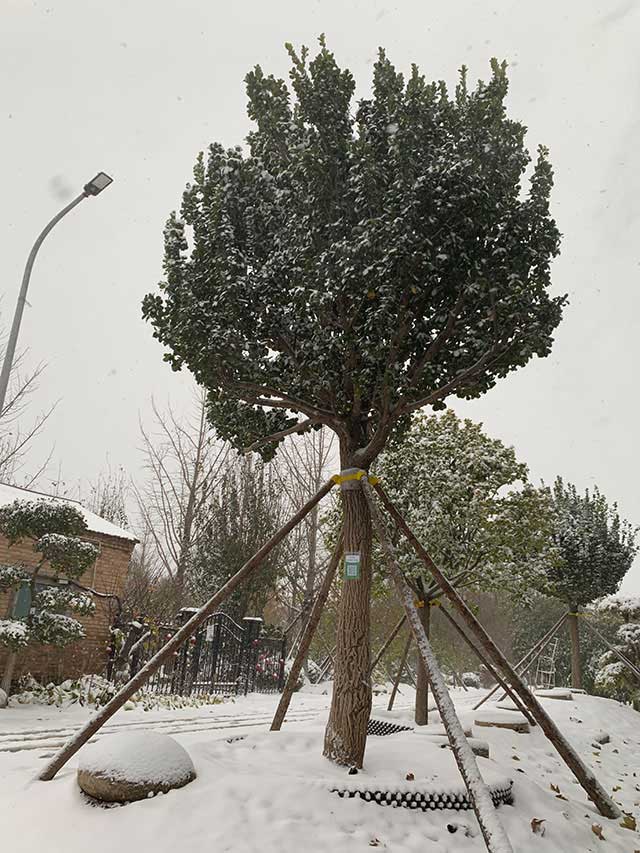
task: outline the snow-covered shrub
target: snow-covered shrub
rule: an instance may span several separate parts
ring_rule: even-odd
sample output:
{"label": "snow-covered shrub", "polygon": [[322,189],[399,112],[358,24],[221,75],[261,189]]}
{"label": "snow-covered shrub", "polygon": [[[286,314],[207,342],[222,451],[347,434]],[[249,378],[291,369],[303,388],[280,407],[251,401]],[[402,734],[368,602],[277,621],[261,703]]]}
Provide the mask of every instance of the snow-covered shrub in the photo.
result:
{"label": "snow-covered shrub", "polygon": [[479,674],[472,672],[465,672],[462,676],[462,681],[465,686],[475,688],[480,688],[481,682]]}
{"label": "snow-covered shrub", "polygon": [[0,645],[12,650],[8,665],[10,679],[16,652],[30,644],[46,644],[64,646],[83,637],[84,630],[80,622],[68,614],[89,615],[95,613],[95,605],[91,597],[76,588],[79,579],[95,561],[99,553],[98,547],[79,538],[86,530],[86,523],[80,511],[69,504],[41,500],[37,501],[17,501],[0,508],[0,533],[9,540],[10,545],[30,540],[35,553],[41,556],[35,567],[18,563],[0,566],[0,591],[13,591],[22,603],[22,613],[15,609],[13,617],[0,621]]}
{"label": "snow-covered shrub", "polygon": [[[42,685],[29,674],[19,679],[17,692],[9,700],[10,706],[29,705],[54,705],[58,707],[64,707],[75,704],[95,708],[103,706],[117,693],[119,688],[111,682],[99,675],[84,675],[77,679],[68,679],[57,685],[52,683]],[[216,695],[208,694],[197,696],[158,695],[141,689],[125,705],[125,710],[141,709],[146,711],[162,709],[174,709],[204,706],[223,702],[224,698]]]}
{"label": "snow-covered shrub", "polygon": [[[595,678],[595,686],[600,693],[623,702],[633,703],[640,699],[640,683],[629,668],[612,651],[608,651],[598,660]],[[633,665],[640,668],[640,623],[635,622],[622,624],[617,630],[615,648]]]}

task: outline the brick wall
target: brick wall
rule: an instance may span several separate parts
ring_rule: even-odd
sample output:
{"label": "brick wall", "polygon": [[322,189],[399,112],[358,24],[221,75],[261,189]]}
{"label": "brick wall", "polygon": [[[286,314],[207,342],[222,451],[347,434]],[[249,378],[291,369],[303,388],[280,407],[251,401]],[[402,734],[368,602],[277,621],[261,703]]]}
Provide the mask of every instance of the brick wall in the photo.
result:
{"label": "brick wall", "polygon": [[[95,598],[96,610],[94,616],[76,617],[84,626],[86,637],[61,649],[53,646],[36,646],[19,651],[14,678],[29,672],[41,682],[59,681],[86,673],[103,673],[106,661],[106,650],[109,628],[116,613],[116,603],[112,600]],[[131,554],[134,543],[130,541],[95,533],[88,532],[81,538],[99,545],[101,552],[94,566],[82,576],[79,582],[100,592],[113,593],[122,597]],[[37,564],[39,555],[34,552],[31,543],[25,542],[10,546],[4,537],[0,537],[0,563],[9,564],[20,563],[28,568]],[[0,593],[0,618],[6,618],[10,615],[11,593]],[[4,668],[7,652],[0,647],[0,673]],[[47,576],[46,568],[40,573],[43,577]]]}

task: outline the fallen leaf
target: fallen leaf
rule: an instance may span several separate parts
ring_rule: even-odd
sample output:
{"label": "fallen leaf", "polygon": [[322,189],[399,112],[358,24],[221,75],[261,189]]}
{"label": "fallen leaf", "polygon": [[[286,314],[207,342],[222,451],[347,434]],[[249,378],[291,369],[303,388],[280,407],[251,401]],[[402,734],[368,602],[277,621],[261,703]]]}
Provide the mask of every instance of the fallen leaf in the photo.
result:
{"label": "fallen leaf", "polygon": [[558,799],[565,801],[567,801],[568,798],[561,794],[557,794],[556,797]]}
{"label": "fallen leaf", "polygon": [[621,790],[621,786],[617,785],[618,786],[614,786],[612,789],[613,792],[617,792],[617,791]]}
{"label": "fallen leaf", "polygon": [[516,755],[512,755],[512,760],[516,761],[520,761],[520,758]]}
{"label": "fallen leaf", "polygon": [[542,837],[545,833],[545,828],[543,824],[545,823],[545,819],[539,819],[534,817],[531,821],[531,829],[534,834],[540,834]]}
{"label": "fallen leaf", "polygon": [[637,823],[635,817],[628,813],[624,813],[623,819],[620,824],[621,827],[634,831],[636,831],[637,827]]}
{"label": "fallen leaf", "polygon": [[555,792],[560,794],[560,790],[558,786],[552,783],[550,785],[550,789]]}
{"label": "fallen leaf", "polygon": [[406,774],[406,777],[405,777],[407,781],[414,781],[415,779],[414,773],[410,772]]}
{"label": "fallen leaf", "polygon": [[594,822],[591,827],[593,833],[601,840],[605,840],[603,833],[602,826]]}
{"label": "fallen leaf", "polygon": [[374,838],[369,841],[369,846],[373,847],[377,847],[380,846],[380,842],[378,838]]}

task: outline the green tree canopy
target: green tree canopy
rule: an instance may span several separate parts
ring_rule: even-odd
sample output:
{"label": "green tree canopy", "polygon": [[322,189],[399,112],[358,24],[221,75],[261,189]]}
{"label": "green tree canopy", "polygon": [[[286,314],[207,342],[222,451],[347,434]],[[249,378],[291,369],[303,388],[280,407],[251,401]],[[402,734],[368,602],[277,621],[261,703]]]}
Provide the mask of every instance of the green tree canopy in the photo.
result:
{"label": "green tree canopy", "polygon": [[552,594],[571,606],[583,606],[601,597],[615,593],[637,554],[636,538],[637,530],[628,521],[620,519],[616,504],[609,505],[597,486],[581,495],[574,486],[557,477],[553,487],[554,542],[560,553],[561,563],[550,565],[547,574],[547,585]]}
{"label": "green tree canopy", "polygon": [[[227,461],[219,486],[210,499],[207,522],[199,538],[187,572],[188,587],[195,602],[200,605],[225,584],[280,526],[284,507],[282,492],[262,464],[243,458],[239,462]],[[222,605],[222,609],[238,621],[246,616],[261,616],[283,570],[280,548],[275,548],[266,558],[259,572],[243,585]]]}
{"label": "green tree canopy", "polygon": [[[525,126],[506,116],[507,66],[492,60],[492,78],[469,89],[464,67],[453,96],[442,82],[429,83],[415,65],[406,80],[381,51],[374,68],[371,96],[353,104],[355,82],[349,70],[341,70],[322,39],[319,54],[310,61],[305,48],[298,55],[290,45],[292,90],[258,66],[247,75],[248,113],[254,124],[246,150],[214,144],[197,160],[193,180],[184,193],[181,216],[171,215],[165,230],[165,276],[157,293],[146,296],[142,307],[174,370],[186,365],[208,392],[210,418],[221,436],[241,448],[270,433],[293,428],[302,414],[306,425],[327,424],[340,435],[344,463],[366,466],[382,449],[391,431],[416,409],[439,402],[452,392],[464,398],[479,396],[510,371],[549,353],[564,297],[549,297],[550,261],[558,253],[559,233],[548,211],[553,172],[542,147],[527,183],[522,179],[531,159],[524,145]],[[270,444],[260,450],[267,457],[276,452]]]}
{"label": "green tree canopy", "polygon": [[[527,466],[517,460],[514,449],[486,435],[480,424],[460,419],[449,409],[441,415],[416,416],[402,440],[392,442],[378,460],[375,471],[382,479],[386,490],[420,540],[428,549],[436,562],[459,585],[473,586],[484,591],[508,591],[525,598],[544,582],[546,568],[558,561],[558,553],[551,540],[553,518],[549,490],[535,488],[529,483]],[[398,544],[404,569],[409,579],[422,575],[425,569],[408,544],[401,539]]]}

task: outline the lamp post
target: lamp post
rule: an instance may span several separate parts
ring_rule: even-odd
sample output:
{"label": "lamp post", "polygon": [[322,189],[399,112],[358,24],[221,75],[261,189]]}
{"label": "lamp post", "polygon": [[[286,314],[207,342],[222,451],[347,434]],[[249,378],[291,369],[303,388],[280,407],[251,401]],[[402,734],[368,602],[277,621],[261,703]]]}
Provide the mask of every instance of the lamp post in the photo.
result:
{"label": "lamp post", "polygon": [[3,414],[12,366],[32,269],[38,251],[46,236],[61,219],[84,199],[90,196],[96,196],[112,183],[112,178],[103,172],[99,172],[94,178],[85,185],[82,192],[52,218],[37,238],[28,257],[23,276],[21,287],[8,341],[1,373],[0,374],[0,417]]}

